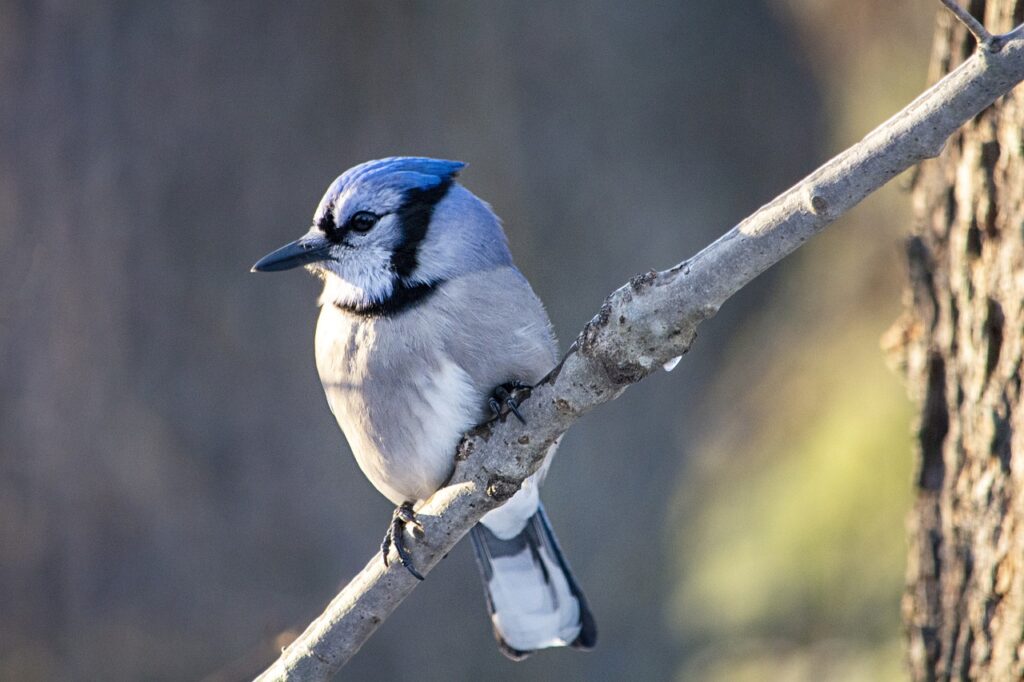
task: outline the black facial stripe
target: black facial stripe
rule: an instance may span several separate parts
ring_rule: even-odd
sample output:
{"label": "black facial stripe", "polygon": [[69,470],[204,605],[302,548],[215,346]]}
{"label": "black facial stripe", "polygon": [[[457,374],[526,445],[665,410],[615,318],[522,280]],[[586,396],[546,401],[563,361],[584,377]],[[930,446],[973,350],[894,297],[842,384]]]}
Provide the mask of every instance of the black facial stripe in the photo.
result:
{"label": "black facial stripe", "polygon": [[317,226],[325,235],[328,240],[333,243],[339,243],[343,235],[343,231],[338,229],[333,211],[330,207],[327,207],[322,217],[317,222]]}
{"label": "black facial stripe", "polygon": [[414,308],[424,302],[438,290],[442,283],[426,283],[409,286],[399,280],[389,297],[382,301],[373,303],[356,305],[346,305],[335,302],[334,305],[340,309],[355,315],[367,317],[390,317]]}
{"label": "black facial stripe", "polygon": [[405,191],[403,203],[397,214],[402,235],[401,240],[392,253],[391,258],[391,265],[398,278],[403,279],[411,275],[417,268],[419,247],[426,235],[435,207],[446,195],[453,183],[450,177],[435,186],[427,189],[413,189]]}

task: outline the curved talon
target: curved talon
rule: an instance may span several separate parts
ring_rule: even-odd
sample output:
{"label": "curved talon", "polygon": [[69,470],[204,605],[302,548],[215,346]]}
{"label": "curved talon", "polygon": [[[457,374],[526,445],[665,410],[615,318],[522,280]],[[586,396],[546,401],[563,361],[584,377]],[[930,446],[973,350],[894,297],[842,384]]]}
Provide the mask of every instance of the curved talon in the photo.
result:
{"label": "curved talon", "polygon": [[383,562],[385,567],[389,567],[389,553],[392,542],[392,529],[390,523],[382,541],[380,548]]}
{"label": "curved talon", "polygon": [[518,408],[518,403],[511,396],[506,399],[505,403],[520,422],[525,425],[526,421],[519,411]]}
{"label": "curved talon", "polygon": [[422,538],[425,530],[416,517],[411,503],[407,502],[394,509],[392,519],[381,545],[381,549],[384,565],[389,566],[389,553],[393,543],[401,564],[415,577],[422,582],[425,578],[415,567],[411,556],[405,547],[404,534],[405,527],[410,524],[413,528],[413,534]]}
{"label": "curved talon", "polygon": [[492,395],[488,398],[488,404],[495,418],[503,419],[505,413],[503,413],[502,404],[504,404],[507,408],[521,423],[525,425],[526,421],[519,410],[519,403],[514,397],[513,392],[523,390],[528,391],[529,387],[517,381],[513,381],[495,388]]}
{"label": "curved talon", "polygon": [[492,395],[488,400],[489,407],[492,412],[495,419],[499,419],[501,416],[501,405],[497,399]]}

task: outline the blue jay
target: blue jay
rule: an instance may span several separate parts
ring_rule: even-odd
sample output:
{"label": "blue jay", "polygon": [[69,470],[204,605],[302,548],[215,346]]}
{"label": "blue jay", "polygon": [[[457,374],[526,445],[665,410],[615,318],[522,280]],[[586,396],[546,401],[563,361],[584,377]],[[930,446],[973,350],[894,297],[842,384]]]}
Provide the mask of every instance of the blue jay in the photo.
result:
{"label": "blue jay", "polygon": [[[310,230],[303,237],[267,255],[253,266],[254,271],[279,271],[302,265],[324,282],[315,339],[316,363],[328,403],[362,471],[376,488],[397,507],[381,548],[386,565],[393,543],[400,561],[416,578],[423,579],[411,561],[403,538],[407,525],[422,531],[415,517],[415,507],[443,485],[453,471],[455,449],[465,431],[491,417],[518,413],[519,390],[535,384],[558,362],[556,342],[545,309],[513,262],[499,219],[485,203],[454,180],[464,163],[426,158],[398,157],[366,162],[346,171],[331,184],[316,210]],[[560,550],[538,495],[557,442],[542,465],[504,505],[486,514],[471,532],[494,632],[503,653],[516,661],[541,648],[567,645],[588,650],[596,644],[596,626],[584,596]]]}

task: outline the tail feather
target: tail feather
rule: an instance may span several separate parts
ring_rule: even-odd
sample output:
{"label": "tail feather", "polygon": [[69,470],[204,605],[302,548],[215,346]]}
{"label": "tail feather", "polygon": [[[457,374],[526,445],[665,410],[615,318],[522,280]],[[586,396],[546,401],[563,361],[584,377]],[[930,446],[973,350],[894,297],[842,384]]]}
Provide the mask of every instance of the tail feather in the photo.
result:
{"label": "tail feather", "polygon": [[543,508],[539,507],[519,535],[504,541],[482,524],[477,524],[471,532],[475,552],[484,582],[487,604],[495,634],[503,653],[514,660],[520,660],[536,649],[566,645],[581,649],[591,649],[596,643],[596,625],[585,598],[558,545]]}

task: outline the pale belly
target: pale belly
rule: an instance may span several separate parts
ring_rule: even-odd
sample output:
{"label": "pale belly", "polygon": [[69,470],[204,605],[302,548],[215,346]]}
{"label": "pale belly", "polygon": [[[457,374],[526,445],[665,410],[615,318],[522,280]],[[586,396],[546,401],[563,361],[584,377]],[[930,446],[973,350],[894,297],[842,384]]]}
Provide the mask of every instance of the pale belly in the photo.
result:
{"label": "pale belly", "polygon": [[481,396],[476,395],[463,371],[449,361],[443,361],[437,369],[410,379],[407,385],[399,388],[405,395],[384,396],[392,403],[385,407],[369,405],[362,400],[328,392],[328,399],[345,434],[358,464],[373,485],[392,502],[398,504],[426,499],[447,481],[453,468],[455,451],[462,434],[478,422]]}
{"label": "pale belly", "polygon": [[372,325],[354,323],[344,316],[333,315],[328,311],[319,321],[316,341],[317,363],[327,400],[361,469],[370,481],[383,495],[396,504],[426,499],[446,482],[453,470],[455,449],[463,433],[485,417],[486,396],[473,386],[469,376],[453,361],[426,345],[419,352],[404,345],[381,347]]}
{"label": "pale belly", "polygon": [[[488,273],[488,280],[495,278],[509,286],[505,296],[520,292],[515,315],[496,313],[490,317],[469,315],[466,310],[479,310],[485,303],[474,298],[481,282],[460,279],[446,292],[448,304],[466,299],[466,308],[425,320],[414,311],[395,318],[371,320],[350,316],[329,305],[322,306],[316,334],[316,361],[327,400],[363,473],[383,495],[396,504],[425,500],[445,483],[453,471],[456,446],[465,432],[491,415],[486,400],[495,387],[512,378],[535,383],[555,362],[556,356],[543,308],[518,276],[502,281],[500,274]],[[513,538],[537,509],[539,488],[558,443],[549,450],[549,457],[508,502],[485,515],[482,522],[501,538]],[[464,366],[446,353],[455,328],[468,335],[466,347],[460,349],[463,361],[475,364]],[[472,339],[486,339],[488,343],[473,345]],[[510,330],[507,326],[512,318],[518,322]]]}

